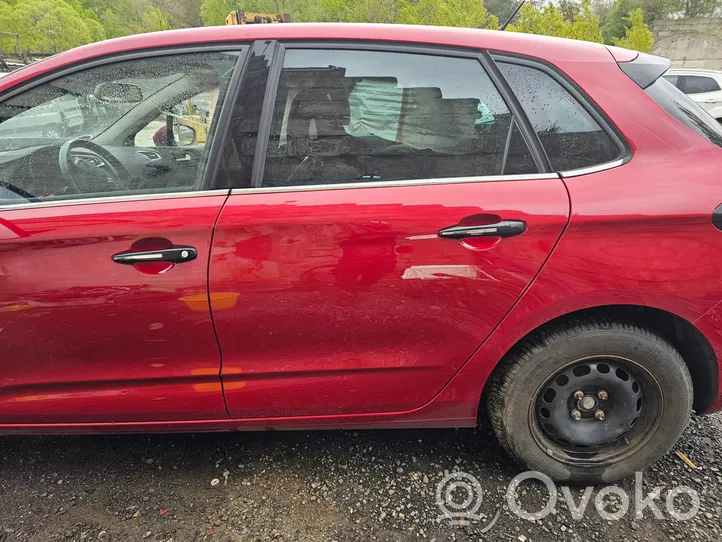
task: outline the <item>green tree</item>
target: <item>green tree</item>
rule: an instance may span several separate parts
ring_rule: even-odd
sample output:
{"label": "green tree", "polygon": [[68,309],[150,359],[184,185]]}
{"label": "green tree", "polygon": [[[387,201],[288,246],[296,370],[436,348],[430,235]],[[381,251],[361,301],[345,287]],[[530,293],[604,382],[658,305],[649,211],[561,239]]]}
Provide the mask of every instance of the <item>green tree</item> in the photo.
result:
{"label": "green tree", "polygon": [[513,12],[520,0],[485,0],[485,6],[489,13],[497,17],[500,22],[504,22]]}
{"label": "green tree", "polygon": [[[684,4],[683,0],[616,0],[612,5],[607,18],[603,23],[603,30],[605,42],[609,43],[613,43],[615,38],[623,38],[626,34],[626,30],[629,26],[629,18],[632,11],[640,8],[643,12],[644,18],[647,23],[651,23],[658,20],[667,18],[674,14],[682,14],[684,10]],[[721,0],[709,0],[718,2]]]}
{"label": "green tree", "polygon": [[722,0],[683,0],[683,13],[685,17],[703,17],[713,15],[722,8]]}
{"label": "green tree", "polygon": [[200,7],[200,14],[204,25],[211,26],[223,25],[227,16],[231,10],[239,8],[239,4],[238,0],[203,0],[203,1]]}
{"label": "green tree", "polygon": [[175,28],[175,25],[170,14],[154,4],[149,0],[113,0],[113,3],[105,6],[99,17],[108,37],[117,37],[132,34],[150,32]]}
{"label": "green tree", "polygon": [[[88,12],[76,1],[52,0],[17,0],[13,5],[0,1],[0,28],[6,31],[18,33],[20,37],[21,49],[64,50],[105,38],[105,32],[93,14]],[[3,48],[13,50],[15,46],[15,39],[4,35],[0,42]]]}
{"label": "green tree", "polygon": [[326,6],[327,11],[315,20],[324,21],[336,21],[336,17],[329,18],[331,10],[328,8],[339,7],[342,9],[338,12],[338,20],[344,22],[392,23],[396,21],[398,11],[397,0],[359,0],[349,1],[347,0],[343,2],[328,2]]}
{"label": "green tree", "polygon": [[563,37],[572,37],[572,23],[566,20],[561,10],[552,4],[546,4],[541,9],[537,8],[530,4],[526,4],[521,8],[517,21],[507,27],[507,31]]}
{"label": "green tree", "polygon": [[603,42],[603,37],[599,23],[599,17],[594,12],[591,5],[591,0],[583,0],[574,14],[572,21],[566,19],[561,9],[553,4],[547,4],[539,9],[530,4],[523,6],[518,20],[506,29],[510,31],[530,33],[597,42]]}
{"label": "green tree", "polygon": [[484,6],[483,0],[400,0],[397,23],[478,28],[499,29],[499,19],[494,15],[490,14]]}
{"label": "green tree", "polygon": [[394,23],[493,28],[499,28],[498,18],[485,9],[483,0],[203,0],[200,10],[204,25],[221,25],[230,11],[237,9],[253,12],[280,13],[288,13],[293,21]]}
{"label": "green tree", "polygon": [[152,0],[154,5],[167,13],[171,24],[177,27],[194,27],[202,25],[202,21],[200,11],[202,0]]}
{"label": "green tree", "polygon": [[[313,0],[203,0],[200,7],[200,13],[204,25],[208,26],[221,25],[225,24],[225,19],[232,10],[239,9],[250,12],[273,13],[287,13],[291,15],[292,21],[301,22],[313,20],[311,16],[330,16],[329,3],[321,0],[321,3],[327,6],[316,9],[312,6]],[[335,2],[330,5],[337,9],[342,8],[347,2]],[[365,0],[371,3],[379,3],[371,0]]]}
{"label": "green tree", "polygon": [[649,52],[654,42],[653,35],[647,24],[644,21],[644,16],[642,10],[638,8],[633,10],[626,19],[630,23],[625,32],[624,38],[614,38],[613,43],[618,46],[643,52]]}
{"label": "green tree", "polygon": [[575,17],[580,13],[581,4],[576,0],[557,0],[557,6],[562,13],[565,19],[569,21],[573,21]]}
{"label": "green tree", "polygon": [[603,42],[604,40],[602,31],[600,27],[600,23],[599,16],[592,11],[591,0],[583,0],[578,10],[573,16],[573,21],[571,27],[571,38],[594,42]]}

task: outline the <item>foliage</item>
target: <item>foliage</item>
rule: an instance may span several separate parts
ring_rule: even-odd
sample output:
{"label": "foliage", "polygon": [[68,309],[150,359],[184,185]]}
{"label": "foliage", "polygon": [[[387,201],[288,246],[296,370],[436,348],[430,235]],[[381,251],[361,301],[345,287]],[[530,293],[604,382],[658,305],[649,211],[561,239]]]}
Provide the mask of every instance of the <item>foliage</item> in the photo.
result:
{"label": "foliage", "polygon": [[[20,49],[27,49],[51,51],[55,48],[62,50],[106,38],[105,31],[93,13],[86,10],[77,2],[58,0],[18,0],[12,5],[0,0],[0,29],[20,34]],[[15,47],[15,38],[11,36],[1,36],[0,43],[3,49],[13,51]]]}
{"label": "foliage", "polygon": [[204,25],[209,26],[224,25],[226,16],[233,10],[239,7],[239,2],[236,0],[203,0],[203,1],[200,7],[200,13]]}
{"label": "foliage", "polygon": [[223,24],[228,13],[234,9],[241,9],[252,12],[289,13],[293,21],[394,23],[493,28],[498,28],[498,18],[492,15],[485,9],[483,0],[203,0],[201,7],[201,15],[205,25],[216,25]]}
{"label": "foliage", "polygon": [[176,26],[170,14],[149,0],[113,0],[111,4],[110,0],[91,0],[94,4],[89,4],[98,17],[104,28],[108,37],[117,37],[131,34],[171,29]]}
{"label": "foliage", "polygon": [[599,16],[594,13],[591,6],[591,0],[583,0],[580,8],[577,13],[573,15],[573,21],[571,27],[571,38],[594,42],[603,42],[603,35],[600,26]]}
{"label": "foliage", "polygon": [[483,0],[419,0],[413,1],[405,0],[400,2],[399,15],[395,22],[406,24],[413,24],[447,26],[494,29],[499,29],[499,21],[497,17],[489,13],[485,7]]}
{"label": "foliage", "polygon": [[200,11],[202,0],[154,0],[153,2],[156,7],[166,12],[172,25],[179,27],[194,27],[202,25],[202,21]]}
{"label": "foliage", "polygon": [[562,12],[554,5],[550,3],[539,9],[530,4],[525,4],[520,11],[517,20],[507,27],[507,31],[546,35],[561,37],[570,37],[571,29],[571,23],[565,20]]}
{"label": "foliage", "polygon": [[[232,9],[269,13],[289,13],[293,21],[401,23],[495,29],[508,18],[518,5],[517,0],[0,0],[0,30],[21,33],[21,48],[67,49],[84,43],[136,33],[201,25],[223,25],[228,14]],[[652,39],[647,23],[667,17],[711,15],[722,10],[722,0],[527,0],[508,28],[512,31],[563,37],[597,42],[614,43],[641,50],[650,50]],[[4,49],[13,49],[15,44],[13,36],[1,36],[0,43]]]}
{"label": "foliage", "polygon": [[721,10],[722,10],[722,0],[682,0],[683,14],[686,17],[701,17],[713,15]]}
{"label": "foliage", "polygon": [[633,10],[626,19],[629,23],[629,27],[626,27],[624,38],[614,38],[613,43],[618,46],[636,50],[643,52],[648,52],[651,48],[654,41],[652,33],[647,25],[644,21],[644,16],[642,10],[638,8]]}
{"label": "foliage", "polygon": [[[619,40],[626,40],[629,30],[632,25],[632,13],[639,11],[635,16],[638,28],[634,34],[638,40],[632,48],[642,51],[648,51],[653,43],[653,38],[647,23],[658,19],[668,17],[682,7],[678,0],[616,0],[610,13],[608,21],[603,28],[605,43],[617,44]],[[648,6],[649,10],[642,8],[643,4]]]}
{"label": "foliage", "polygon": [[507,31],[521,32],[569,38],[597,42],[602,42],[603,38],[599,23],[599,18],[592,9],[590,0],[583,0],[576,12],[572,14],[573,20],[566,19],[561,9],[554,4],[549,3],[539,9],[528,3],[521,8],[519,17],[515,23],[509,25]]}

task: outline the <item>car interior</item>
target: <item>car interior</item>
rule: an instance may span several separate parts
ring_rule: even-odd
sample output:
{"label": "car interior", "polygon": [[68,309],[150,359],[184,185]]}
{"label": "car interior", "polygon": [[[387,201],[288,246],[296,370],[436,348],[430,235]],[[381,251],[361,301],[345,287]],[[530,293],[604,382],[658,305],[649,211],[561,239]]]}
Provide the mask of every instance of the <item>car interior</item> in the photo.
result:
{"label": "car interior", "polygon": [[[265,169],[264,186],[279,186],[473,176],[503,174],[506,160],[505,146],[512,132],[516,133],[513,152],[528,155],[526,147],[512,126],[511,114],[483,115],[484,106],[477,98],[444,98],[440,88],[422,87],[401,87],[395,78],[347,77],[345,68],[325,68],[285,69],[281,75]],[[523,169],[529,172],[537,171],[529,156]]]}
{"label": "car interior", "polygon": [[[70,75],[20,94],[0,104],[0,202],[37,201],[113,195],[192,190],[197,187],[199,164],[205,157],[205,143],[212,135],[212,128],[220,111],[219,97],[226,85],[235,62],[235,57],[203,59],[195,55],[186,55],[183,62],[163,62],[156,59],[97,68]],[[66,104],[65,110],[50,115],[60,101]],[[82,117],[82,121],[65,122],[71,109],[73,118]],[[66,106],[70,100],[75,107]]]}

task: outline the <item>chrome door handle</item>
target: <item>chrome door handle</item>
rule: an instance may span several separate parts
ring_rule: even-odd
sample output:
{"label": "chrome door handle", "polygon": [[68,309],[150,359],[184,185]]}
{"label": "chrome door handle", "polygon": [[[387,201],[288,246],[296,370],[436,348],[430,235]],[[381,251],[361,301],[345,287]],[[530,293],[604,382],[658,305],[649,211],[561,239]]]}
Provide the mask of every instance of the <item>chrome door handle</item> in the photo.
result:
{"label": "chrome door handle", "polygon": [[439,237],[450,239],[461,239],[469,237],[480,237],[484,236],[491,237],[509,237],[519,235],[526,231],[526,223],[522,221],[512,220],[503,220],[494,224],[471,226],[454,226],[443,229],[438,232]]}
{"label": "chrome door handle", "polygon": [[194,247],[184,246],[179,246],[166,249],[145,251],[127,251],[116,254],[111,257],[113,261],[120,264],[128,264],[132,265],[144,262],[153,262],[157,261],[177,263],[182,263],[191,261],[197,258],[197,251]]}

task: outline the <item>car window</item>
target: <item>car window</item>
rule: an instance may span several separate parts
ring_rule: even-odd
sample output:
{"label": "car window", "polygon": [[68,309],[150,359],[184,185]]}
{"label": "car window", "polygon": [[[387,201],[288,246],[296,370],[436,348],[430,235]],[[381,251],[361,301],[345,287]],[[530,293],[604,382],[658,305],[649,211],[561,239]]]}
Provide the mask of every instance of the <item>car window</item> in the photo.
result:
{"label": "car window", "polygon": [[678,86],[679,75],[670,75],[668,74],[663,77],[673,85]]}
{"label": "car window", "polygon": [[722,125],[691,99],[667,81],[663,76],[656,81],[644,91],[678,121],[690,128],[716,145],[722,147]]}
{"label": "car window", "polygon": [[103,65],[62,76],[14,96],[0,103],[0,204],[190,190],[194,189],[204,157],[203,148],[213,135],[212,127],[238,57],[236,52],[209,52],[138,59]]}
{"label": "car window", "polygon": [[539,137],[553,168],[558,171],[564,171],[593,166],[618,159],[620,155],[620,148],[574,97],[555,79],[540,69],[504,62],[498,62],[499,67],[521,104]]}
{"label": "car window", "polygon": [[167,136],[167,124],[170,120],[172,125],[171,132],[175,138],[173,144],[183,146],[194,145],[201,146],[205,145],[217,105],[220,88],[214,88],[197,94],[161,111],[159,116],[154,119],[140,130],[134,137],[134,145],[139,147],[168,146],[169,142]]}
{"label": "car window", "polygon": [[448,178],[535,172],[536,167],[503,99],[477,60],[416,54],[367,51],[291,49],[286,52],[274,109],[263,180],[264,186],[284,186]]}
{"label": "car window", "polygon": [[695,94],[719,91],[720,87],[716,80],[712,77],[700,76],[680,76],[680,82],[677,86],[686,94]]}

